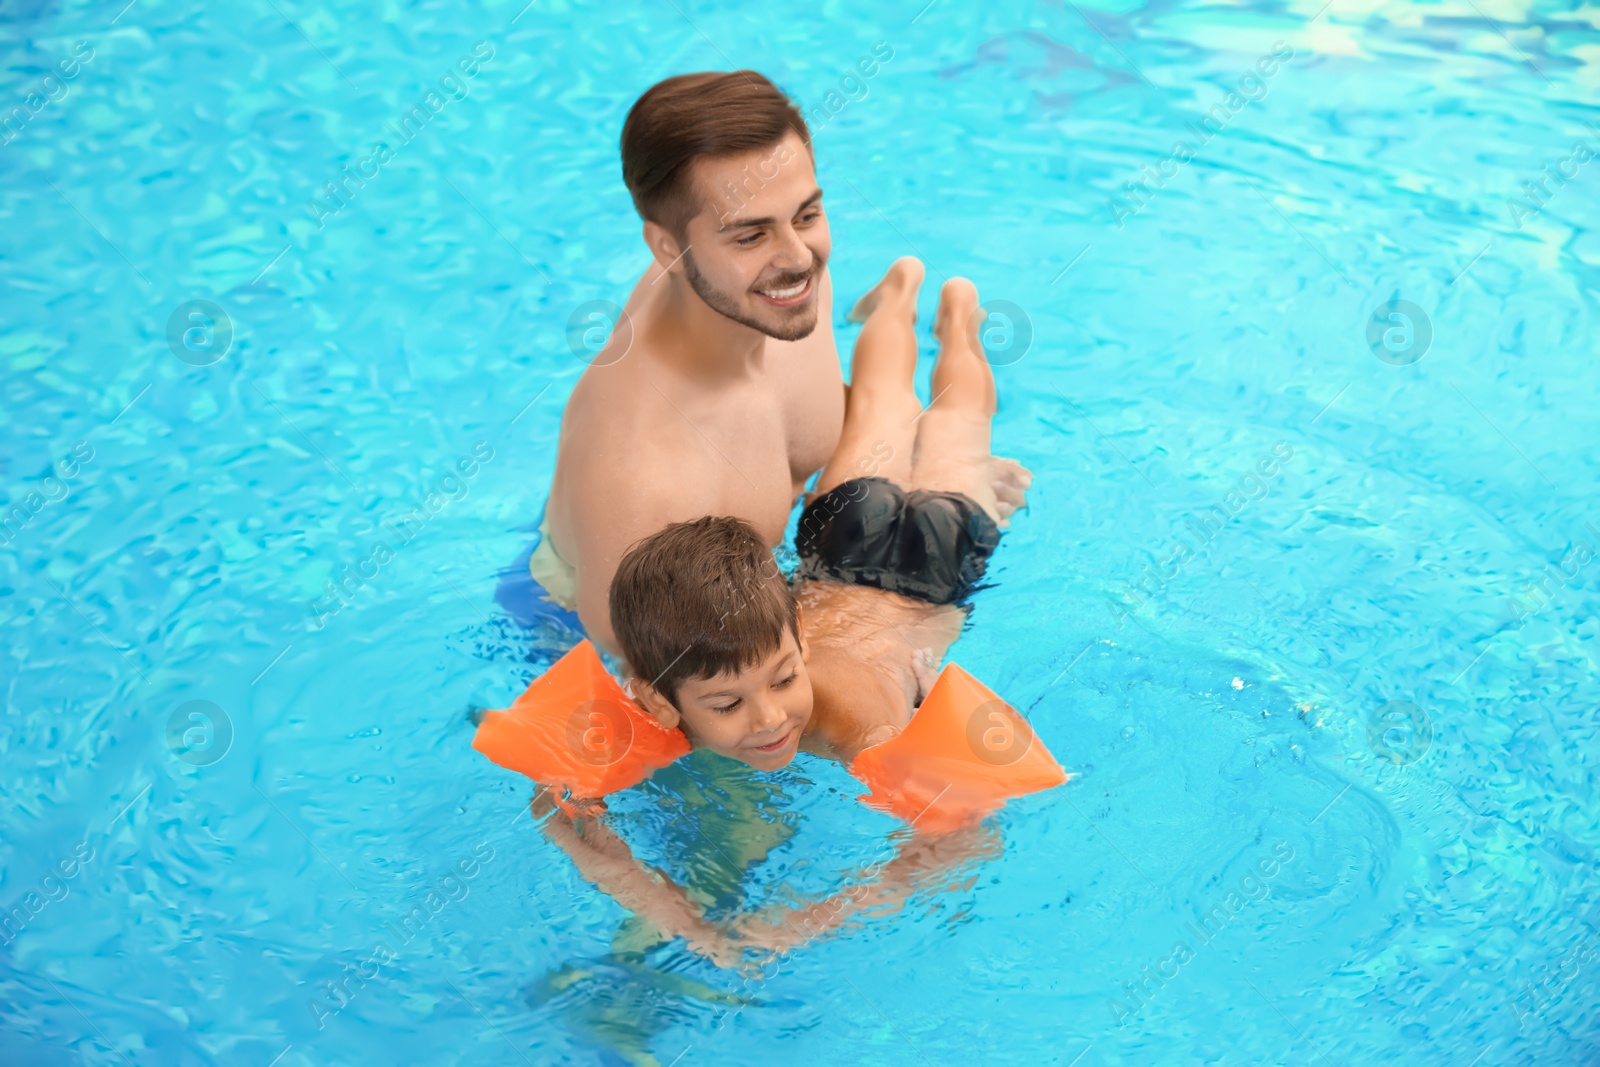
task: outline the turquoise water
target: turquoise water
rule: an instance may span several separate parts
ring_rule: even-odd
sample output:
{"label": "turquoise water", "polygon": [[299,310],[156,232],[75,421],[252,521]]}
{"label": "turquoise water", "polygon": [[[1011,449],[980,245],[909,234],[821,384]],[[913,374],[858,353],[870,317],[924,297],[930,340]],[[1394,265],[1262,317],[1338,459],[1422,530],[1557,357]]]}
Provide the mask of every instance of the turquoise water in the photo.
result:
{"label": "turquoise water", "polygon": [[[4,283],[4,716],[0,789],[0,1062],[26,1064],[638,1063],[1579,1064],[1600,1058],[1596,646],[1596,239],[1599,140],[1597,10],[1540,3],[963,4],[753,10],[734,4],[546,5],[71,4],[0,9],[8,142],[0,147],[0,276]],[[1038,474],[954,657],[1025,711],[1074,781],[1013,803],[990,823],[1000,854],[752,978],[644,937],[529,826],[526,783],[471,751],[471,707],[504,705],[575,636],[570,617],[528,614],[507,582],[545,499],[562,402],[584,365],[568,347],[567,320],[587,300],[621,300],[647,262],[615,153],[625,107],[659,76],[745,65],[763,70],[813,113],[839,314],[896,256],[909,253],[1014,307],[993,335],[1002,404],[995,441]],[[765,779],[695,757],[616,805],[635,849],[732,909],[824,890],[879,856],[894,821],[858,806],[851,778],[808,757]],[[433,91],[439,110],[408,143],[390,128]],[[864,82],[845,79],[880,41],[894,53]],[[369,177],[326,196],[345,166]]]}

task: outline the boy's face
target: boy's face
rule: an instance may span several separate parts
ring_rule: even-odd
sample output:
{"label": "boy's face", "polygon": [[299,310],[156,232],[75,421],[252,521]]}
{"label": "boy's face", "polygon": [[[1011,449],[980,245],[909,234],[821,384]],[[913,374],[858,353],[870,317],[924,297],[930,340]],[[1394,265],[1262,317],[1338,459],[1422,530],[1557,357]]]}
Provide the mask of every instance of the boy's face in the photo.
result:
{"label": "boy's face", "polygon": [[779,650],[757,664],[739,673],[689,679],[680,684],[675,708],[657,693],[645,701],[647,709],[667,728],[681,725],[693,743],[761,770],[775,770],[787,765],[797,752],[801,736],[812,714],[813,694],[805,663],[805,648],[786,627]]}

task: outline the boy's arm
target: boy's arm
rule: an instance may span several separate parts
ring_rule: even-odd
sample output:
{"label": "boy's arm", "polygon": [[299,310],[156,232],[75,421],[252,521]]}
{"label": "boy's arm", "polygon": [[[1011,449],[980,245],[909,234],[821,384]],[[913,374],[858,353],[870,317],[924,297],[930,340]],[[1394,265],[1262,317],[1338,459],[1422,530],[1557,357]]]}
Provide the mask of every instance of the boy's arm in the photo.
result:
{"label": "boy's arm", "polygon": [[734,923],[734,931],[745,944],[779,952],[789,951],[839,927],[856,914],[875,908],[897,909],[905,904],[917,882],[930,873],[947,874],[966,864],[999,856],[1003,846],[998,833],[979,824],[944,834],[914,834],[899,843],[894,858],[880,866],[873,875],[821,901],[800,907],[785,907],[774,913],[745,917]]}
{"label": "boy's arm", "polygon": [[582,876],[628,910],[651,922],[666,934],[685,938],[691,949],[724,967],[738,960],[739,948],[720,928],[704,918],[703,909],[661,871],[643,864],[633,856],[626,842],[605,825],[601,817],[605,810],[602,800],[571,800],[578,813],[574,817],[559,809],[547,789],[541,788],[531,804],[536,821],[545,815],[541,827],[548,838],[567,853]]}

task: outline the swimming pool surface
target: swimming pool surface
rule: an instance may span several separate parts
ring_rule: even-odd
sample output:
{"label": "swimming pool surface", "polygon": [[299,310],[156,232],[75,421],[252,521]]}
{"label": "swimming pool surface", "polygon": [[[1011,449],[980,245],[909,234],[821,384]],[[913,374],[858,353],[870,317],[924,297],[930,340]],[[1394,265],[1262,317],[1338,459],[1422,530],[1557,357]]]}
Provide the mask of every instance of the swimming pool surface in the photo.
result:
{"label": "swimming pool surface", "polygon": [[[0,150],[4,701],[0,754],[0,1062],[7,1064],[1341,1064],[1583,1064],[1600,1058],[1596,443],[1600,8],[1509,0],[1023,4],[549,4],[65,3],[0,8],[7,129]],[[810,113],[832,232],[838,339],[849,354],[848,303],[902,253],[925,259],[924,332],[942,276],[969,275],[991,307],[1001,405],[994,440],[1037,473],[954,658],[1024,710],[1073,781],[1012,803],[989,824],[1001,853],[752,977],[717,969],[676,943],[656,945],[530,826],[527,783],[472,751],[471,708],[505,705],[576,636],[570,616],[529,612],[500,577],[527,548],[548,487],[562,403],[582,369],[567,323],[588,300],[621,301],[647,261],[616,158],[620,121],[640,91],[670,73],[749,66],[767,73]],[[696,756],[615,805],[634,848],[731,910],[826,890],[879,855],[894,821],[856,804],[857,782],[808,756],[766,778]],[[433,92],[408,142],[392,130]],[[880,41],[893,56],[850,78]]]}

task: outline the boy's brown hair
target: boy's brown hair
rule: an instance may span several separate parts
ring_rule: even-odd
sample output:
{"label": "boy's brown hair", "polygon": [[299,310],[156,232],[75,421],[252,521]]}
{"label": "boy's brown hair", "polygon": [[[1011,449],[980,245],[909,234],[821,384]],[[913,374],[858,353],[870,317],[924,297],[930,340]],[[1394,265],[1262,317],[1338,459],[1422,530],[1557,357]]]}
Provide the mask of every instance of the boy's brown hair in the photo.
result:
{"label": "boy's brown hair", "polygon": [[671,525],[635,544],[621,560],[609,590],[610,615],[615,636],[634,676],[646,681],[676,707],[677,690],[685,680],[740,672],[780,649],[786,627],[799,641],[797,602],[771,551],[749,523],[733,517],[707,517]]}
{"label": "boy's brown hair", "polygon": [[634,103],[622,127],[621,146],[623,178],[641,218],[661,224],[682,243],[688,222],[702,209],[691,183],[690,164],[699,157],[730,156],[778,145],[789,130],[795,132],[811,152],[811,135],[801,111],[768,78],[753,70],[706,72],[673,76],[655,84]]}

